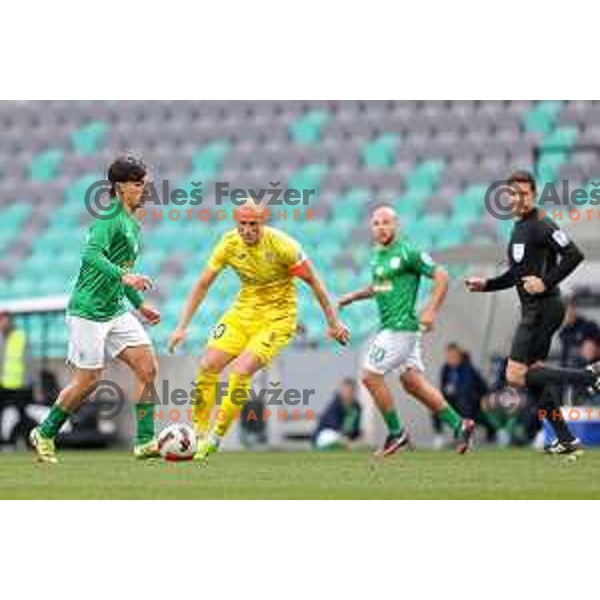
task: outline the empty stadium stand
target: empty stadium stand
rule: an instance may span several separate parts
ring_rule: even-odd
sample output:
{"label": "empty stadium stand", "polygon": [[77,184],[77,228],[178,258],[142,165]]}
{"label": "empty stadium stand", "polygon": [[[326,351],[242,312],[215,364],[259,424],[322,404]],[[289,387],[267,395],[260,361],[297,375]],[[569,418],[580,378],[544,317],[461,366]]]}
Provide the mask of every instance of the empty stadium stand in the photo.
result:
{"label": "empty stadium stand", "polygon": [[[538,173],[543,182],[565,178],[587,187],[599,175],[597,154],[572,149],[600,143],[600,102],[470,101],[316,101],[190,102],[84,101],[0,102],[0,300],[67,293],[78,270],[80,241],[91,218],[82,202],[90,184],[105,177],[105,168],[116,154],[129,150],[140,153],[151,167],[155,183],[168,178],[172,188],[194,189],[191,182],[202,181],[203,203],[198,208],[231,210],[231,204],[217,205],[214,182],[227,181],[230,188],[269,188],[274,181],[282,187],[318,190],[306,208],[314,210],[315,221],[278,220],[274,223],[298,238],[323,274],[332,293],[338,294],[368,282],[369,238],[366,219],[370,206],[381,201],[391,202],[401,215],[406,234],[423,248],[441,251],[466,243],[494,244],[506,237],[510,224],[486,213],[483,200],[489,182],[502,179],[514,168],[532,168],[534,147],[549,149],[539,158]],[[164,350],[166,337],[175,324],[183,300],[218,236],[232,225],[231,221],[188,219],[182,206],[179,220],[170,219],[165,205],[161,219],[153,219],[150,205],[145,219],[140,271],[152,275],[158,283],[151,296],[163,311],[163,323],[152,332],[160,350]],[[201,311],[192,341],[199,344],[238,284],[230,273],[220,280]],[[323,325],[318,309],[302,288],[300,318],[307,327],[309,338],[321,338]],[[357,341],[373,327],[371,307],[361,306],[346,315]],[[50,329],[56,355],[64,354],[67,332],[59,319]]]}

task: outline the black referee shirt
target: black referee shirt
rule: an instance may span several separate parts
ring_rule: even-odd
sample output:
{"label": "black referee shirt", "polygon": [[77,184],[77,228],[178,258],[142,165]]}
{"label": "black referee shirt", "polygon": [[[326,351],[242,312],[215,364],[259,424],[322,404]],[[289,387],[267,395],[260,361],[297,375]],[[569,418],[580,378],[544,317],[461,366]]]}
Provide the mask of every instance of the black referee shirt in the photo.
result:
{"label": "black referee shirt", "polygon": [[[516,286],[523,309],[534,309],[542,305],[544,300],[560,296],[559,283],[569,275],[583,260],[583,254],[571,239],[548,217],[540,218],[539,210],[535,209],[515,222],[508,247],[509,270],[497,277],[486,281],[485,291],[496,291]],[[526,276],[537,276],[545,282],[546,291],[542,294],[530,294],[525,291],[523,279]]]}

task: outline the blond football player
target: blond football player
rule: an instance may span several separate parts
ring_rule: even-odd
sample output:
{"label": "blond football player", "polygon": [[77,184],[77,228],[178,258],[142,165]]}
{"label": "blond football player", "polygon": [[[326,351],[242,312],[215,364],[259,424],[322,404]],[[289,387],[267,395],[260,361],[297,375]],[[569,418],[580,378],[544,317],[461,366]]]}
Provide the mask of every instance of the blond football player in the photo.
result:
{"label": "blond football player", "polygon": [[[196,458],[203,461],[211,454],[217,451],[223,438],[248,396],[253,375],[276,357],[288,344],[294,335],[297,327],[297,295],[294,279],[299,278],[309,285],[323,312],[327,325],[327,334],[341,344],[347,344],[350,332],[340,320],[320,278],[297,242],[284,232],[265,225],[265,211],[249,199],[243,207],[236,212],[237,227],[225,233],[213,249],[206,267],[200,275],[185,304],[178,324],[169,341],[169,348],[171,352],[184,340],[193,317],[220,272],[227,267],[232,268],[241,280],[241,288],[234,302],[213,327],[208,343],[202,356],[196,381],[197,389],[194,407],[194,425],[200,442]],[[230,365],[227,394],[213,424],[210,419],[216,400],[217,387],[221,372]]]}

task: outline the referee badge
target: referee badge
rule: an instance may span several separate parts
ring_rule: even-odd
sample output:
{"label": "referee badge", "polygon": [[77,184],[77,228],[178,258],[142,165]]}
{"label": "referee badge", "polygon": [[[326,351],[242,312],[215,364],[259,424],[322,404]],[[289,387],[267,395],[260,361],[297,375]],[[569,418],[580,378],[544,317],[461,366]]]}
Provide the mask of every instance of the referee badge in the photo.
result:
{"label": "referee badge", "polygon": [[557,229],[552,235],[552,237],[557,244],[563,248],[567,247],[569,244],[569,239],[566,233],[560,229]]}
{"label": "referee badge", "polygon": [[525,244],[521,243],[517,244],[513,244],[512,248],[512,252],[513,258],[515,262],[519,263],[523,260],[525,252]]}

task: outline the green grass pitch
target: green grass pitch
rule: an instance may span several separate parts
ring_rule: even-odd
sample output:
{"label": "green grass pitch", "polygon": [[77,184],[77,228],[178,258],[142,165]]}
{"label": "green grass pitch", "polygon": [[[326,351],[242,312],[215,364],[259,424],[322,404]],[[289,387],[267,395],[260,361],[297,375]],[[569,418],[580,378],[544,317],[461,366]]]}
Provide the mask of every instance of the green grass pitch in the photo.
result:
{"label": "green grass pitch", "polygon": [[381,499],[537,499],[600,498],[600,452],[588,452],[575,462],[567,462],[563,458],[546,456],[530,450],[485,450],[460,457],[450,452],[417,451],[400,454],[384,460],[376,459],[366,452],[295,453],[273,452],[245,453],[224,453],[213,456],[207,467],[192,463],[168,463],[161,460],[137,462],[127,452],[63,452],[60,465],[46,465],[35,463],[30,453],[0,454],[0,498],[11,499]]}

